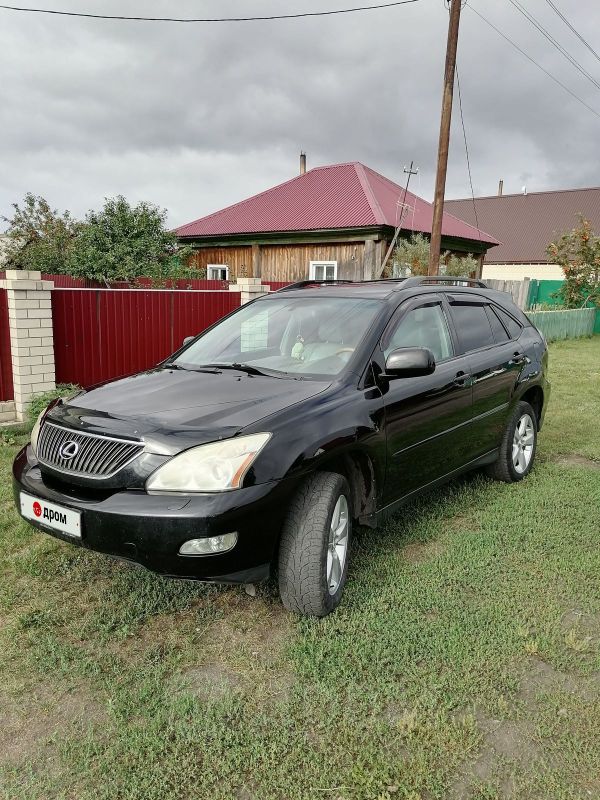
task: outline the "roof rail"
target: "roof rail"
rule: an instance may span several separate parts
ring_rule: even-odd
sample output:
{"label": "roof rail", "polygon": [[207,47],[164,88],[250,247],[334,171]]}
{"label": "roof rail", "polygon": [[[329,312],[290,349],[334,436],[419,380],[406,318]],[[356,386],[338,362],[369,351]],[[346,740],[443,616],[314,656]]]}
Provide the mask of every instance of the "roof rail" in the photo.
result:
{"label": "roof rail", "polygon": [[347,284],[351,284],[355,282],[351,280],[338,279],[320,280],[312,279],[314,280],[302,280],[276,290],[276,293],[284,292],[297,289],[304,288],[308,286]]}
{"label": "roof rail", "polygon": [[416,276],[407,278],[403,283],[401,288],[406,288],[413,286],[430,283],[446,283],[460,285],[466,283],[481,288],[489,288],[484,281],[467,277],[457,276],[448,276],[432,275],[430,276]]}

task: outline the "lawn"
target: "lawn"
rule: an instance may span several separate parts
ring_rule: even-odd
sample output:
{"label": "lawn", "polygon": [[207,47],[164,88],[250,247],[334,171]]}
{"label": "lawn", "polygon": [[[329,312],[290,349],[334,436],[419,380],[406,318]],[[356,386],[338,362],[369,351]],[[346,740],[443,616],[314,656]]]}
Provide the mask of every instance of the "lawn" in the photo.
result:
{"label": "lawn", "polygon": [[170,581],[56,541],[27,527],[14,512],[9,479],[11,460],[25,435],[0,433],[0,798],[24,800],[173,800],[177,798],[375,800],[600,798],[600,338],[551,345],[552,398],[534,472],[520,485],[495,484],[480,475],[469,476],[404,509],[382,531],[361,531],[355,543],[345,601],[335,614],[323,620],[300,620],[283,611],[272,588],[261,586],[253,599],[240,588],[220,588]]}

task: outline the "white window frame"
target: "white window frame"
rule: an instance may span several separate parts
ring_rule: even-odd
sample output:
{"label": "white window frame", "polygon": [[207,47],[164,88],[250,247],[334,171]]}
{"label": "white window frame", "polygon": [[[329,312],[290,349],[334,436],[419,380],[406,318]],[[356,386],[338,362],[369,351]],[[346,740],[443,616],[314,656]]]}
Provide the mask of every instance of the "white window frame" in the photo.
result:
{"label": "white window frame", "polygon": [[[229,280],[229,266],[226,264],[207,264],[207,280]],[[210,273],[211,269],[225,270],[225,278],[217,277],[218,278],[212,277]]]}
{"label": "white window frame", "polygon": [[321,266],[326,267],[324,271],[326,274],[326,268],[330,266],[334,266],[334,275],[333,279],[328,280],[336,280],[338,275],[338,261],[314,260],[309,261],[309,280],[316,280],[316,267]]}

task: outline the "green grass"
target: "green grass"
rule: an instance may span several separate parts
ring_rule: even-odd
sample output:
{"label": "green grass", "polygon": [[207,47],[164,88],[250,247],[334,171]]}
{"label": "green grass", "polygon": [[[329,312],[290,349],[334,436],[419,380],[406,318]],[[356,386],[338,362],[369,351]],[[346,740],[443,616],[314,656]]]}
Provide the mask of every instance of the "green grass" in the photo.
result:
{"label": "green grass", "polygon": [[600,469],[600,338],[551,345],[552,396],[534,472],[520,485],[495,484],[479,475],[466,477],[408,507],[379,531],[361,531],[354,546],[350,578],[342,608],[325,620],[301,620],[284,613],[271,586],[261,587],[256,599],[237,588],[227,589],[170,581],[58,542],[32,530],[14,512],[9,479],[11,461],[25,433],[0,434],[0,798],[20,800],[173,800],[183,798],[374,800],[450,798],[600,798]]}

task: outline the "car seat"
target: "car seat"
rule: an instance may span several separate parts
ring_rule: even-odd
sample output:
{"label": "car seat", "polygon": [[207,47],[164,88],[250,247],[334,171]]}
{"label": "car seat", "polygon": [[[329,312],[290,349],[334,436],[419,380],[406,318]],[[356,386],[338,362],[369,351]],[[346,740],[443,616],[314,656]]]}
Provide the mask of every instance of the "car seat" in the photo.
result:
{"label": "car seat", "polygon": [[339,324],[334,320],[324,320],[318,327],[316,340],[305,344],[303,354],[303,358],[305,362],[313,362],[330,357],[335,355],[344,348],[343,337]]}

